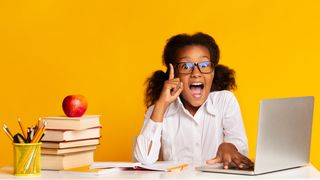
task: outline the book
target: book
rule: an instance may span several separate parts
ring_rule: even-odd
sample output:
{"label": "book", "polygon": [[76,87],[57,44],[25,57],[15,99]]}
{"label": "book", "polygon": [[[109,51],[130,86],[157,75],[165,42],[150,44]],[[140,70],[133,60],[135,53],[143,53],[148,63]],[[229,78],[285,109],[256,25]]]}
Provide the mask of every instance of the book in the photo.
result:
{"label": "book", "polygon": [[90,166],[83,166],[81,167],[68,169],[59,171],[59,173],[63,174],[80,175],[98,176],[99,176],[113,172],[116,172],[122,170],[119,168],[113,168],[95,169],[90,169]]}
{"label": "book", "polygon": [[69,130],[81,130],[99,126],[101,126],[100,123],[100,116],[98,115],[85,115],[81,117],[68,117],[64,116],[48,117],[43,117],[42,119],[47,122],[47,124],[46,128],[49,129]]}
{"label": "book", "polygon": [[52,155],[42,154],[41,157],[41,169],[46,170],[62,170],[66,169],[79,167],[89,165],[93,163],[94,153],[94,151],[83,151],[85,152],[76,153],[61,155]]}
{"label": "book", "polygon": [[86,139],[88,140],[73,141],[55,142],[53,142],[43,141],[41,147],[44,148],[57,148],[61,149],[65,148],[78,147],[94,145],[98,145],[99,143],[99,139]]}
{"label": "book", "polygon": [[44,154],[59,155],[73,153],[85,151],[95,150],[96,148],[96,146],[82,146],[82,147],[66,148],[62,149],[48,148],[41,148],[41,154]]}
{"label": "book", "polygon": [[189,165],[186,163],[171,161],[158,161],[157,163],[149,165],[145,165],[138,162],[94,162],[90,167],[91,169],[95,169],[112,168],[112,167],[117,168],[129,168],[139,170],[143,170],[162,171],[166,171],[181,170]]}
{"label": "book", "polygon": [[99,138],[100,136],[100,128],[102,127],[93,127],[95,128],[91,128],[82,130],[59,130],[53,129],[55,130],[47,129],[46,130],[44,134],[45,134],[42,140],[45,141],[59,141],[57,142],[66,141],[81,140],[86,139]]}

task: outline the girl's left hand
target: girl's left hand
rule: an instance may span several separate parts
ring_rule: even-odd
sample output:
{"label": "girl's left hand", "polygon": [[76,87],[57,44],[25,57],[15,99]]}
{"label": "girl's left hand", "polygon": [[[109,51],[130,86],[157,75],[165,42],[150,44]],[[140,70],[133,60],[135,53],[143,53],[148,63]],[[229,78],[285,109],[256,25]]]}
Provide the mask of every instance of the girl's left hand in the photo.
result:
{"label": "girl's left hand", "polygon": [[245,156],[241,154],[233,144],[229,143],[222,143],[219,147],[218,149],[217,156],[214,158],[210,160],[207,160],[207,164],[223,163],[224,170],[225,169],[227,169],[233,165],[240,169],[248,169],[253,168],[254,164],[252,161]]}

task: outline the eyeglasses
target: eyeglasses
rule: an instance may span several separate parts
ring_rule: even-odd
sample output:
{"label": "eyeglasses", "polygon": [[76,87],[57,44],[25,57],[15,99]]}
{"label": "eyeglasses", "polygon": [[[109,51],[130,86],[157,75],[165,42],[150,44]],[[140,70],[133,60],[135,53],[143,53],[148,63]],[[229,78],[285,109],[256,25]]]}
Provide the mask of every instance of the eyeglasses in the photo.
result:
{"label": "eyeglasses", "polygon": [[212,73],[214,68],[213,69],[213,64],[209,61],[204,61],[206,62],[193,63],[189,62],[185,62],[175,63],[175,66],[179,73],[184,74],[191,74],[196,66],[201,73],[205,74]]}

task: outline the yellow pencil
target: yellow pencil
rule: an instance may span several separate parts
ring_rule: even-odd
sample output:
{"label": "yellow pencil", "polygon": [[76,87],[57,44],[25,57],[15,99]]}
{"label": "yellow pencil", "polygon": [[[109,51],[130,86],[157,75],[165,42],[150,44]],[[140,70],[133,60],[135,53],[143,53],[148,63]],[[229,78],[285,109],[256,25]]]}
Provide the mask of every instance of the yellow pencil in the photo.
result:
{"label": "yellow pencil", "polygon": [[40,131],[38,135],[32,140],[34,143],[38,143],[38,142],[43,134],[45,130],[45,127],[44,127],[39,130],[37,131]]}
{"label": "yellow pencil", "polygon": [[183,164],[181,165],[169,168],[166,170],[170,171],[178,169],[182,170],[183,168],[188,166],[188,164]]}
{"label": "yellow pencil", "polygon": [[28,137],[26,130],[22,124],[21,119],[20,121],[20,117],[18,117],[18,122],[21,129],[23,135],[26,140]]}
{"label": "yellow pencil", "polygon": [[41,117],[38,119],[38,128],[39,128],[43,125]]}
{"label": "yellow pencil", "polygon": [[39,128],[36,132],[36,133],[33,138],[31,142],[32,143],[36,143],[38,138],[40,135],[43,128]]}
{"label": "yellow pencil", "polygon": [[32,143],[38,143],[38,142],[40,139],[43,133],[45,132],[47,122],[46,124],[46,122],[41,124],[42,127],[41,128],[39,127],[41,129],[38,129],[31,142]]}

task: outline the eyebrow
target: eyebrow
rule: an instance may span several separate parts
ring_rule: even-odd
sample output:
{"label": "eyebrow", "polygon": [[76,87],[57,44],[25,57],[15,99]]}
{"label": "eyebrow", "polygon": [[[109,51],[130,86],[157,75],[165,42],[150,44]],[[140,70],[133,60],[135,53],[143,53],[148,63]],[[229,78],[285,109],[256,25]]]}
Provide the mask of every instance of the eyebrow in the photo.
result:
{"label": "eyebrow", "polygon": [[[191,57],[187,56],[182,56],[184,57],[177,58],[177,60],[186,59],[186,58],[191,59]],[[199,56],[198,59],[200,58],[204,58],[211,59],[207,56]]]}

